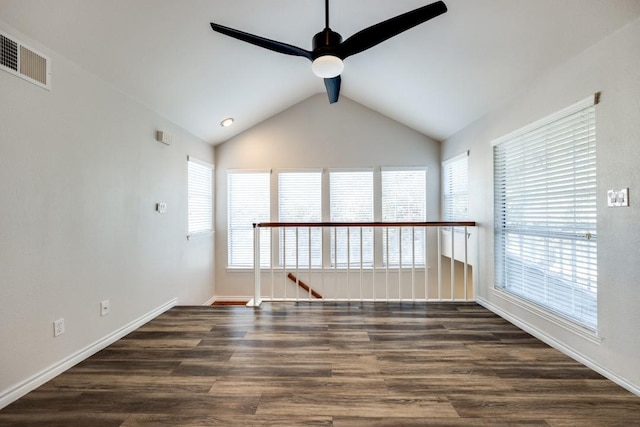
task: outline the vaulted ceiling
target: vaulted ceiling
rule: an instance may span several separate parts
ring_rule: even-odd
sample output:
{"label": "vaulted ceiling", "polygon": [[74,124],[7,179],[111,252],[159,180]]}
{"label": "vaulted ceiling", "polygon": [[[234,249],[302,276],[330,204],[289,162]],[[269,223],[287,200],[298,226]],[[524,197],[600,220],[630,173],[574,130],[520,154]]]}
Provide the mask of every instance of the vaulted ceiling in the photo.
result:
{"label": "vaulted ceiling", "polygon": [[[216,145],[318,92],[324,92],[323,81],[313,74],[307,59],[274,53],[213,32],[208,23],[214,22],[310,50],[312,36],[324,28],[324,0],[0,0],[0,20],[101,78],[148,107],[210,143]],[[449,12],[345,61],[341,94],[440,141],[494,109],[526,87],[527,83],[585,49],[640,16],[640,0],[445,0]],[[331,0],[331,28],[346,38],[363,28],[424,5],[432,0]],[[233,127],[222,128],[219,121],[230,116],[237,120]]]}

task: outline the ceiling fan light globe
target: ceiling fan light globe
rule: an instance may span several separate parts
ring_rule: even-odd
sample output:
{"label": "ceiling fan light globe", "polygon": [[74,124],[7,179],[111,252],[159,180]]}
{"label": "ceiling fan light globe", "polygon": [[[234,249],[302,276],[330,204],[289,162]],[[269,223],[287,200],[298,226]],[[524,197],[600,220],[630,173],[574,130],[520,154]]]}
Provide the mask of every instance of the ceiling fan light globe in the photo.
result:
{"label": "ceiling fan light globe", "polygon": [[324,55],[315,59],[312,64],[312,69],[315,75],[322,78],[332,78],[336,77],[340,75],[344,69],[344,63],[339,57],[331,55]]}

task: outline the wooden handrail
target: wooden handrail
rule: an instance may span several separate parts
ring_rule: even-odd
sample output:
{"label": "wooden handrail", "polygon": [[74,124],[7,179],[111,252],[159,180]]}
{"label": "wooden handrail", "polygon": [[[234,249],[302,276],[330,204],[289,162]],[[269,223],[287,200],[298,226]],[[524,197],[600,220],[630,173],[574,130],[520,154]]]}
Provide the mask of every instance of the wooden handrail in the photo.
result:
{"label": "wooden handrail", "polygon": [[302,281],[297,278],[293,273],[289,273],[287,277],[292,281],[298,284],[298,286],[305,290],[305,291],[309,293],[310,292],[312,296],[316,298],[321,299],[324,297],[314,290],[308,285]]}
{"label": "wooden handrail", "polygon": [[270,222],[254,223],[253,228],[276,228],[280,227],[284,228],[301,227],[321,228],[326,227],[474,227],[477,225],[475,221],[464,221],[460,222],[309,222],[305,223],[291,222]]}

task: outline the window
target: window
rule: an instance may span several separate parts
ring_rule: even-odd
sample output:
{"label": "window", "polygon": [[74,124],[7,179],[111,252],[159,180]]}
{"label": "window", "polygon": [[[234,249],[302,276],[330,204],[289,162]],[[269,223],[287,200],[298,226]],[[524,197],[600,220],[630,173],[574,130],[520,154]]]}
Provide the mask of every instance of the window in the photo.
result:
{"label": "window", "polygon": [[187,186],[188,208],[188,237],[198,234],[205,233],[211,233],[213,230],[212,218],[213,220],[213,166],[205,162],[189,157],[188,158],[188,178]]}
{"label": "window", "polygon": [[575,105],[555,115],[495,142],[494,153],[496,287],[523,298],[594,330],[597,326],[597,275],[595,103],[591,99]]}
{"label": "window", "polygon": [[[279,172],[278,179],[279,222],[322,222],[322,171],[316,172]],[[279,254],[280,266],[284,266],[284,260],[287,266],[309,267],[309,260],[311,256],[311,266],[319,268],[322,266],[322,228],[301,228],[297,230],[292,227],[285,230],[281,230]],[[286,252],[286,260],[283,252]]]}
{"label": "window", "polygon": [[[391,169],[383,168],[381,172],[382,206],[382,222],[426,222],[426,169],[409,170],[405,169]],[[402,265],[424,265],[425,257],[425,228],[402,227],[383,230],[383,262],[386,266],[388,256],[390,266],[399,266],[402,255]]]}
{"label": "window", "polygon": [[[253,268],[253,223],[270,222],[270,172],[253,172],[238,171],[227,173],[228,189],[228,267],[233,268]],[[260,260],[261,267],[269,268],[270,264],[270,233],[268,229],[261,229],[260,242]]]}
{"label": "window", "polygon": [[[330,222],[373,222],[374,218],[373,191],[373,170],[365,171],[330,171]],[[362,259],[363,265],[373,266],[373,229],[369,227],[344,227],[338,228],[331,238],[331,262],[333,266],[344,267],[359,266]]]}
{"label": "window", "polygon": [[[455,222],[468,220],[468,152],[464,153],[442,163],[443,178],[442,183],[443,207],[443,221],[451,221]],[[462,231],[462,229],[457,230]]]}
{"label": "window", "polygon": [[[349,223],[373,222],[377,219],[390,222],[426,222],[426,168],[397,168],[375,168],[325,171],[318,169],[279,171],[273,197],[277,210],[270,207],[270,171],[228,171],[228,268],[253,268],[253,223],[263,222],[304,223],[323,221]],[[297,268],[360,268],[361,263],[366,268],[387,264],[387,255],[393,267],[425,266],[425,231],[419,228],[389,228],[388,232],[375,234],[373,227],[354,226],[331,229],[297,227],[261,229],[261,266],[268,269],[272,261],[276,267]],[[269,252],[273,243],[274,253]]]}

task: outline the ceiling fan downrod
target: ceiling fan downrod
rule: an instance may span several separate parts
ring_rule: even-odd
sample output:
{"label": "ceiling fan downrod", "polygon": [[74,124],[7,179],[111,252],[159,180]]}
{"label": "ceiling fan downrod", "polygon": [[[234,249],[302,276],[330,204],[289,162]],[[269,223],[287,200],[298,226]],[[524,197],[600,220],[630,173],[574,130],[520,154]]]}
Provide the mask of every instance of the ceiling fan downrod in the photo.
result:
{"label": "ceiling fan downrod", "polygon": [[325,28],[329,28],[329,0],[325,0]]}

